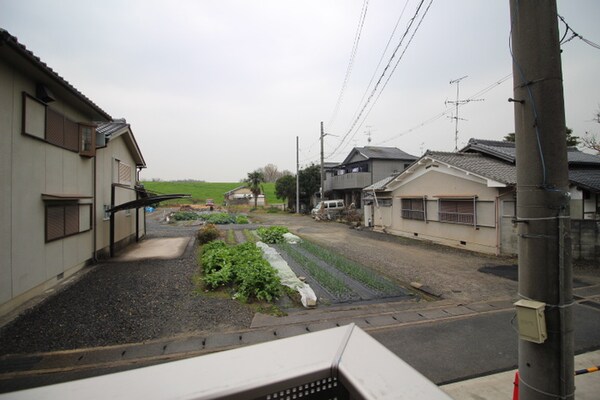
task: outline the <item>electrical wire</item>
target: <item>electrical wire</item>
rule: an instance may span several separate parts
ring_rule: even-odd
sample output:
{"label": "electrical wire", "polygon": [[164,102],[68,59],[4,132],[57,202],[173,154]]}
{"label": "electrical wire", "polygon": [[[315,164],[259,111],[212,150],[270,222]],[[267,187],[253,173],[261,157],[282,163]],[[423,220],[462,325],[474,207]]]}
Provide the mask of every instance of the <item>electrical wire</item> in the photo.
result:
{"label": "electrical wire", "polygon": [[401,20],[404,15],[406,9],[410,0],[407,0],[401,12],[391,33],[387,43],[382,53],[378,63],[364,92],[359,102],[356,110],[352,118],[352,121],[356,117],[360,110],[360,106],[363,102],[374,80],[386,54],[390,44],[393,38]]}
{"label": "electrical wire", "polygon": [[381,95],[386,87],[407,50],[420,26],[428,12],[434,0],[431,0],[411,36],[403,51],[397,60],[395,65],[380,91],[369,109],[362,120],[360,124],[356,129],[355,133],[352,135],[352,139],[360,129],[366,120],[377,103]]}
{"label": "electrical wire", "polygon": [[[434,115],[418,124],[410,128],[392,136],[377,143],[374,145],[379,145],[387,143],[405,135],[414,131],[420,128],[436,121],[450,113],[454,110],[454,107],[448,107],[443,111]],[[505,76],[468,97],[467,100],[471,100],[481,96],[485,94],[494,89],[512,77],[512,73]],[[465,105],[469,103],[467,103],[463,104],[459,104],[459,108]]]}
{"label": "electrical wire", "polygon": [[336,118],[340,108],[343,98],[344,92],[350,77],[357,51],[358,47],[367,12],[368,4],[368,0],[364,0],[363,6],[359,20],[349,61],[345,76],[333,113],[327,125],[332,125]]}
{"label": "electrical wire", "polygon": [[[585,43],[592,47],[600,50],[600,45],[596,43],[585,38],[573,30],[566,21],[560,14],[556,14],[565,26],[565,32],[563,36],[560,41],[561,45],[565,44],[575,38],[579,38],[581,40]],[[569,31],[573,33],[569,38],[565,40],[566,37]]]}
{"label": "electrical wire", "polygon": [[[349,129],[340,141],[337,146],[326,158],[329,158],[335,154],[342,146],[361,118],[365,110],[374,96],[392,63],[398,51],[404,42],[404,40],[408,35],[413,25],[419,14],[425,0],[421,0],[416,10],[414,15],[410,20],[406,29],[399,42],[387,63],[372,91],[361,109],[359,114],[354,121]],[[433,1],[434,0],[430,0],[430,6]]]}

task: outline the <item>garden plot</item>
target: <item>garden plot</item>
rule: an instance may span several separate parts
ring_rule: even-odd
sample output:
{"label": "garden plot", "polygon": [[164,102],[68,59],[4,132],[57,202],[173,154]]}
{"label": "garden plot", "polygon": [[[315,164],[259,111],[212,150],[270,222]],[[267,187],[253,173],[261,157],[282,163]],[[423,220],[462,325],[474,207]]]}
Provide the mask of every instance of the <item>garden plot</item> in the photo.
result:
{"label": "garden plot", "polygon": [[274,246],[298,276],[305,276],[322,303],[338,303],[376,300],[411,296],[412,294],[407,290],[371,270],[311,242],[304,241],[297,245],[286,244],[278,244]]}

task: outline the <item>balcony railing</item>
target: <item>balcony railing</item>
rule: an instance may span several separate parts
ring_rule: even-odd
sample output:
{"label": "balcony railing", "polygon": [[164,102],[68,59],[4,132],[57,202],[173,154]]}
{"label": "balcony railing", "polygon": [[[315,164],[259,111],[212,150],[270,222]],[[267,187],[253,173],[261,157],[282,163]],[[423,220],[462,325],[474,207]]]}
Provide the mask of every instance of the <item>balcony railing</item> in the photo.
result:
{"label": "balcony railing", "polygon": [[332,176],[332,190],[355,189],[361,189],[372,184],[371,179],[371,172],[356,172],[354,173],[347,173],[342,175]]}
{"label": "balcony railing", "polygon": [[451,400],[448,395],[362,330],[353,324],[345,326],[241,348],[143,368],[6,394],[6,399],[60,399],[69,398],[102,399],[126,399],[133,398],[156,399],[312,399],[410,399]]}

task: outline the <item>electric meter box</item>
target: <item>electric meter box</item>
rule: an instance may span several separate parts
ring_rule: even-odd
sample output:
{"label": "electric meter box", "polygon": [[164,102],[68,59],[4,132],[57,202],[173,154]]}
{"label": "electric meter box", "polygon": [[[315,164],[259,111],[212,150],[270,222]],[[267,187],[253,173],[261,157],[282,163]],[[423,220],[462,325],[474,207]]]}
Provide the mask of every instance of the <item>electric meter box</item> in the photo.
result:
{"label": "electric meter box", "polygon": [[547,334],[544,310],[545,310],[546,303],[530,300],[521,299],[515,303],[518,325],[520,339],[540,344],[544,342],[547,338]]}

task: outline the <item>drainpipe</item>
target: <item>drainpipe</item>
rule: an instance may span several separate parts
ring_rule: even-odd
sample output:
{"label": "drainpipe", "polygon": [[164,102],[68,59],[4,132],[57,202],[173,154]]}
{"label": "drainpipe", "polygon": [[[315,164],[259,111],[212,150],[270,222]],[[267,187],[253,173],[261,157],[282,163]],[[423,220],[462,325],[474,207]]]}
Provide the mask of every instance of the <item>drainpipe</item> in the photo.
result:
{"label": "drainpipe", "polygon": [[97,233],[97,228],[96,224],[97,212],[96,208],[97,204],[97,160],[94,154],[93,161],[93,187],[92,210],[91,220],[92,234],[92,241],[93,239],[92,248],[92,260],[95,265],[98,262],[96,249]]}
{"label": "drainpipe", "polygon": [[[109,246],[110,250],[110,257],[112,258],[114,255],[115,248],[114,244],[115,216],[115,212],[111,210],[110,215],[110,242]],[[114,208],[115,198],[115,183],[111,184],[111,209]]]}
{"label": "drainpipe", "polygon": [[501,247],[501,226],[502,228],[501,220],[501,216],[499,206],[499,199],[501,196],[499,193],[495,198],[495,213],[496,213],[495,217],[496,225],[496,256],[500,255]]}

